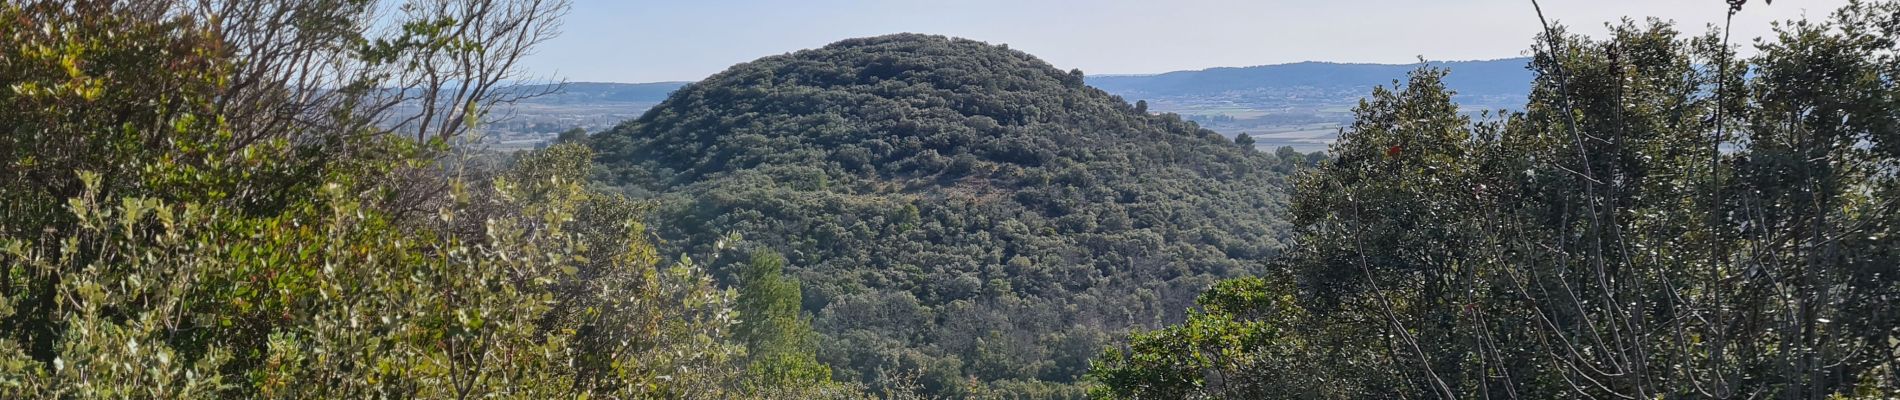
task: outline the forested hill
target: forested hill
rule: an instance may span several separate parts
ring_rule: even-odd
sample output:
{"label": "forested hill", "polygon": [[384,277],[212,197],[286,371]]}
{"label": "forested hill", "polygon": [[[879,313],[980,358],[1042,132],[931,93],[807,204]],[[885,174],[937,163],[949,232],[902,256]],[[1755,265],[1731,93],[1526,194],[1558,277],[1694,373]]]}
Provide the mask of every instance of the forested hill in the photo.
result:
{"label": "forested hill", "polygon": [[1530,58],[1509,58],[1494,60],[1468,61],[1438,61],[1409,64],[1385,64],[1312,62],[1244,67],[1226,67],[1148,75],[1115,75],[1089,77],[1088,84],[1102,89],[1133,98],[1151,96],[1211,97],[1226,94],[1260,91],[1281,91],[1298,88],[1324,88],[1351,91],[1361,97],[1375,86],[1406,80],[1408,73],[1428,65],[1460,72],[1446,79],[1446,87],[1467,95],[1511,95],[1522,98],[1529,92],[1532,74],[1527,68]]}
{"label": "forested hill", "polygon": [[665,240],[686,250],[708,251],[730,232],[744,235],[747,244],[777,249],[791,259],[787,270],[803,281],[804,303],[822,337],[820,359],[835,368],[838,377],[876,383],[881,375],[921,369],[924,388],[937,394],[975,395],[982,391],[1068,392],[1091,358],[1119,331],[1180,320],[1196,294],[1218,278],[1254,271],[1283,246],[1284,171],[1309,161],[1302,155],[1258,152],[1171,114],[1157,116],[1086,84],[1080,71],[1062,71],[1025,53],[970,40],[903,34],[841,41],[832,45],[745,63],[681,89],[642,117],[595,136],[597,180],[661,202],[652,221]]}

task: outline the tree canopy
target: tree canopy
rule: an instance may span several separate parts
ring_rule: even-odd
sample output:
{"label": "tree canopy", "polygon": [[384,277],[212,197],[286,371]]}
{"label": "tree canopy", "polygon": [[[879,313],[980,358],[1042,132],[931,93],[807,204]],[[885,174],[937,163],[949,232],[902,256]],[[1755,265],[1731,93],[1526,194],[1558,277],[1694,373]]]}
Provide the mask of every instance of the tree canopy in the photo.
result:
{"label": "tree canopy", "polygon": [[1296,180],[1291,210],[1300,238],[1267,275],[1216,284],[1187,323],[1136,335],[1126,347],[1111,348],[1091,373],[1106,398],[1414,397],[1595,398],[1891,398],[1900,388],[1897,252],[1900,145],[1900,2],[1855,2],[1823,21],[1791,21],[1743,58],[1717,32],[1687,37],[1663,21],[1614,23],[1605,39],[1591,39],[1554,28],[1538,42],[1533,93],[1526,111],[1474,121],[1449,100],[1441,69],[1420,69],[1402,87],[1377,89],[1356,111],[1356,121],[1332,148],[1334,159]]}
{"label": "tree canopy", "polygon": [[[593,150],[572,143],[509,156],[470,154],[449,145],[484,122],[486,108],[516,94],[484,89],[511,76],[512,60],[545,35],[566,4],[539,0],[412,1],[387,21],[403,28],[377,32],[373,2],[269,0],[236,2],[102,1],[0,1],[0,250],[0,398],[672,398],[695,397],[848,398],[862,394],[816,375],[794,381],[765,379],[745,367],[749,349],[736,335],[735,292],[720,287],[700,265],[717,259],[663,256],[639,216],[648,205],[586,186]],[[814,358],[807,347],[763,352],[783,359]]]}
{"label": "tree canopy", "polygon": [[1250,136],[1230,138],[1085,85],[1080,70],[1061,71],[1025,53],[970,40],[910,34],[864,38],[757,60],[681,88],[644,116],[595,135],[572,129],[538,150],[502,154],[467,148],[494,108],[559,86],[520,85],[519,58],[555,32],[566,2],[555,0],[338,1],[0,0],[0,364],[0,398],[908,398],[924,396],[987,398],[1894,398],[1900,391],[1900,56],[1900,1],[1855,1],[1824,20],[1787,22],[1746,56],[1719,31],[1686,36],[1669,22],[1623,20],[1597,39],[1549,26],[1535,43],[1526,109],[1496,113],[1461,110],[1443,68],[1424,67],[1363,99],[1329,155],[1256,151]]}
{"label": "tree canopy", "polygon": [[875,383],[885,374],[922,371],[925,388],[939,394],[967,395],[1075,382],[1099,347],[1126,327],[1178,321],[1194,294],[1218,279],[1253,272],[1283,246],[1284,172],[1309,162],[1304,154],[1286,164],[1277,156],[1242,147],[1173,114],[1151,115],[1119,98],[1083,85],[1081,75],[1063,71],[1019,51],[963,39],[905,34],[842,41],[828,46],[749,62],[682,88],[642,117],[593,137],[601,182],[662,202],[654,215],[662,237],[685,252],[704,250],[726,231],[737,231],[787,256],[786,272],[805,284],[803,300],[826,344],[819,356],[843,379]]}

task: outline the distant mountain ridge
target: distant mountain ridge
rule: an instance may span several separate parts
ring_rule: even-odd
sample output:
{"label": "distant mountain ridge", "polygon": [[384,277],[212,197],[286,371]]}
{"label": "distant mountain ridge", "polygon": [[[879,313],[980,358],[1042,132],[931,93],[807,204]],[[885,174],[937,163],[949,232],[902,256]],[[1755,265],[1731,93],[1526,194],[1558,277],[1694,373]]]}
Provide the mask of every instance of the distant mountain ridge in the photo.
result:
{"label": "distant mountain ridge", "polygon": [[[562,84],[561,90],[550,94],[525,100],[529,103],[540,104],[587,104],[610,103],[657,103],[664,100],[671,93],[690,82],[615,83],[611,82],[570,82]],[[527,93],[537,92],[555,85],[532,85],[521,87],[520,91]]]}
{"label": "distant mountain ridge", "polygon": [[[1312,62],[1244,67],[1225,67],[1144,75],[1108,75],[1084,77],[1084,83],[1132,102],[1145,100],[1151,112],[1172,112],[1229,136],[1249,133],[1264,150],[1290,145],[1300,152],[1323,151],[1338,128],[1351,121],[1351,109],[1377,85],[1390,86],[1425,64],[1452,70],[1446,84],[1459,94],[1453,99],[1469,110],[1519,109],[1528,97],[1532,74],[1527,69],[1528,57],[1493,60],[1387,64]],[[689,82],[615,83],[605,82],[571,82],[555,93],[527,99],[500,110],[511,118],[494,126],[499,141],[531,144],[553,137],[554,133],[576,127],[596,132],[641,115]],[[520,86],[523,93],[540,92],[549,85]]]}
{"label": "distant mountain ridge", "polygon": [[[1491,60],[1461,61],[1436,61],[1406,64],[1350,63],[1314,61],[1242,67],[1224,67],[1150,74],[1089,75],[1085,80],[1089,85],[1131,100],[1153,97],[1210,96],[1262,90],[1307,87],[1329,87],[1353,90],[1363,94],[1366,88],[1404,79],[1409,72],[1425,65],[1447,68],[1453,72],[1447,79],[1448,86],[1464,95],[1523,95],[1529,92],[1532,75],[1526,67],[1530,58],[1520,57]],[[617,83],[613,82],[569,82],[561,92],[528,100],[538,104],[582,104],[621,102],[658,103],[688,82]],[[526,87],[535,90],[546,85]]]}
{"label": "distant mountain ridge", "polygon": [[1409,72],[1427,65],[1451,69],[1447,84],[1462,95],[1485,96],[1521,96],[1528,93],[1533,74],[1526,68],[1529,58],[1508,58],[1500,60],[1433,62],[1405,64],[1386,64],[1311,62],[1243,67],[1222,67],[1191,71],[1180,71],[1149,75],[1109,75],[1088,77],[1087,82],[1092,86],[1130,99],[1180,97],[1211,97],[1278,89],[1311,88],[1346,90],[1363,95],[1367,88],[1378,85],[1391,85],[1394,80],[1403,80]]}

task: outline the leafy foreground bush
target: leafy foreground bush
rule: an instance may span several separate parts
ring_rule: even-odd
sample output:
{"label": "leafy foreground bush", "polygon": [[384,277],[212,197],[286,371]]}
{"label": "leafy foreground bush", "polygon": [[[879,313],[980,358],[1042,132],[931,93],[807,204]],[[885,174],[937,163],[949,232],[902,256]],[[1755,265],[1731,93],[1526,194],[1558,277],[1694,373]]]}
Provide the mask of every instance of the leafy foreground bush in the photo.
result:
{"label": "leafy foreground bush", "polygon": [[[300,92],[252,72],[266,62],[238,48],[246,31],[215,28],[162,2],[0,3],[0,137],[6,168],[0,182],[0,391],[3,398],[507,398],[850,397],[854,392],[810,371],[811,349],[781,343],[810,333],[809,320],[763,308],[758,317],[735,314],[735,291],[719,289],[692,259],[662,260],[636,216],[644,206],[581,186],[593,156],[585,146],[563,145],[518,157],[498,172],[443,156],[444,142],[464,127],[416,130],[418,139],[398,138],[365,112],[363,100],[385,100],[380,71],[403,71],[435,57],[494,43],[450,35],[455,30],[410,23],[395,41],[361,37],[364,2],[271,2],[308,36],[334,28],[336,36],[311,40],[348,49],[336,56],[357,63],[362,78],[331,92]],[[747,356],[747,343],[771,349],[769,364]],[[448,25],[483,19],[459,14],[434,20]],[[471,99],[465,125],[481,119]],[[733,332],[772,321],[740,339]],[[774,268],[755,279],[779,283]],[[314,95],[334,102],[296,102]]]}
{"label": "leafy foreground bush", "polygon": [[[574,392],[695,393],[719,387],[737,372],[721,365],[740,351],[722,340],[733,322],[729,296],[685,259],[661,270],[639,224],[630,220],[587,226],[576,215],[627,215],[633,204],[580,191],[572,173],[585,164],[585,151],[568,146],[524,161],[566,168],[568,172],[527,169],[496,180],[492,206],[507,207],[522,217],[480,220],[480,237],[444,229],[471,215],[469,196],[460,190],[427,221],[405,221],[356,198],[366,184],[330,183],[271,215],[254,217],[215,203],[179,202],[143,197],[102,198],[99,175],[84,173],[87,191],[68,205],[76,226],[35,239],[6,238],[10,292],[4,310],[16,320],[46,319],[53,359],[44,364],[9,338],[5,363],[14,393],[176,396],[230,392],[276,397],[451,396],[478,393],[531,397],[564,397]],[[51,312],[46,316],[12,314],[24,311]],[[23,304],[52,302],[51,308]]]}
{"label": "leafy foreground bush", "polygon": [[1090,373],[1106,398],[1891,398],[1900,392],[1900,245],[1900,177],[1900,2],[1855,2],[1828,21],[1780,24],[1778,38],[1758,42],[1756,56],[1738,60],[1719,33],[1685,39],[1666,22],[1613,24],[1610,38],[1598,41],[1552,31],[1532,66],[1539,75],[1527,111],[1475,124],[1450,102],[1437,70],[1420,70],[1400,91],[1378,90],[1356,110],[1357,120],[1332,148],[1335,160],[1297,179],[1293,210],[1301,237],[1273,274],[1218,284],[1199,298],[1203,309],[1181,325],[1136,335],[1126,348],[1107,351]]}

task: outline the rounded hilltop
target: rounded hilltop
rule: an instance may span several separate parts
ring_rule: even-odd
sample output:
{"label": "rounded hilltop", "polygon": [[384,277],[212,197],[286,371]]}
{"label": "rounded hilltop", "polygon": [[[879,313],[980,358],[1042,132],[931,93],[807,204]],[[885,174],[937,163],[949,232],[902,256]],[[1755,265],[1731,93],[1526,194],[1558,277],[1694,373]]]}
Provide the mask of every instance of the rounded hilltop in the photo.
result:
{"label": "rounded hilltop", "polygon": [[1212,162],[1243,162],[1256,155],[1225,144],[1226,138],[1173,116],[1148,116],[1121,99],[1084,85],[1080,72],[1064,72],[1026,53],[971,40],[919,34],[900,34],[840,41],[835,44],[740,64],[705,80],[685,86],[642,117],[613,130],[598,140],[602,161],[650,163],[675,170],[661,181],[640,183],[667,185],[689,182],[708,174],[776,164],[820,165],[830,160],[849,170],[872,170],[882,173],[926,172],[939,157],[970,154],[977,164],[1034,167],[1063,158],[1078,162],[1102,156],[1098,152],[1126,146],[1210,146],[1196,157]]}
{"label": "rounded hilltop", "polygon": [[828,344],[820,355],[842,378],[874,381],[880,372],[921,367],[926,386],[957,387],[972,377],[991,386],[1010,382],[1068,388],[1105,341],[1126,329],[1182,320],[1195,295],[1217,279],[1258,270],[1288,234],[1276,211],[1282,209],[1284,171],[1291,165],[1170,114],[1154,115],[1083,83],[1081,72],[1066,72],[1023,52],[971,40],[919,34],[901,34],[841,41],[824,47],[757,59],[684,87],[642,117],[595,136],[599,180],[659,202],[653,223],[669,244],[702,254],[729,231],[788,256],[788,271],[804,283],[804,306]]}

